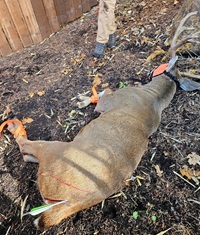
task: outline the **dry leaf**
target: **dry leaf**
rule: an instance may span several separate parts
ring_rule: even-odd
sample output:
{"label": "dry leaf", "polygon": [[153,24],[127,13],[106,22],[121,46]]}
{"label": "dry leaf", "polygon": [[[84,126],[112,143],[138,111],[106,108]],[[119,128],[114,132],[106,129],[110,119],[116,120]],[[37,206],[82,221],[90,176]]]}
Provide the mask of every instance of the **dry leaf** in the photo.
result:
{"label": "dry leaf", "polygon": [[74,64],[72,65],[76,65],[76,64],[81,62],[83,59],[84,61],[84,59],[86,55],[85,54],[81,54],[80,56],[76,58],[73,58],[69,61],[72,63]]}
{"label": "dry leaf", "polygon": [[97,73],[94,78],[93,84],[100,85],[101,84],[102,74],[101,73]]}
{"label": "dry leaf", "polygon": [[200,156],[198,155],[194,152],[193,152],[187,156],[188,160],[188,162],[190,165],[194,165],[199,164],[200,166]]}
{"label": "dry leaf", "polygon": [[84,61],[84,59],[86,55],[82,53],[80,56],[81,57],[76,58],[76,62],[80,63],[83,59]]}
{"label": "dry leaf", "polygon": [[184,166],[184,167],[180,169],[180,172],[182,176],[186,176],[189,180],[192,179],[193,173],[193,171],[186,166]]}
{"label": "dry leaf", "polygon": [[45,94],[45,92],[44,91],[40,91],[36,93],[40,96],[41,96]]}
{"label": "dry leaf", "polygon": [[33,122],[33,119],[31,118],[23,118],[22,123],[23,124],[29,123]]}
{"label": "dry leaf", "polygon": [[102,84],[102,88],[105,88],[109,86],[109,83],[104,83],[106,84]]}
{"label": "dry leaf", "polygon": [[30,92],[32,93],[29,93],[30,98],[32,98],[34,96],[34,92]]}
{"label": "dry leaf", "polygon": [[155,165],[156,172],[159,177],[162,177],[163,171],[160,170],[160,166],[159,165]]}
{"label": "dry leaf", "polygon": [[101,63],[100,64],[99,62],[98,67],[101,67],[106,63],[104,62]]}
{"label": "dry leaf", "polygon": [[131,184],[131,180],[125,182],[125,186],[128,186],[128,188]]}
{"label": "dry leaf", "polygon": [[76,65],[77,62],[76,61],[73,57],[70,61],[73,65]]}
{"label": "dry leaf", "polygon": [[143,37],[143,40],[142,38],[141,43],[142,45],[147,44],[148,41],[150,41],[150,38],[148,37]]}
{"label": "dry leaf", "polygon": [[162,48],[158,46],[156,50],[149,56],[147,58],[148,63],[149,62],[159,55],[162,55],[166,53]]}

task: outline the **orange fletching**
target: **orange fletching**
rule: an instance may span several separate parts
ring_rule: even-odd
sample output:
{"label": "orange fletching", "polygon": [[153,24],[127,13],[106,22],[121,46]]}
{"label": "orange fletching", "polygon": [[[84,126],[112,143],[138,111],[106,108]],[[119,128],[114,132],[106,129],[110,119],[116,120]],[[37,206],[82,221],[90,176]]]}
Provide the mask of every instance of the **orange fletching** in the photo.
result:
{"label": "orange fletching", "polygon": [[5,126],[9,123],[17,122],[19,125],[16,130],[15,129],[14,136],[15,138],[20,135],[22,136],[26,136],[27,134],[22,124],[22,122],[16,119],[12,119],[14,120],[8,120],[2,123],[0,127],[0,134],[1,134]]}
{"label": "orange fletching", "polygon": [[168,65],[169,64],[161,64],[158,68],[154,70],[152,76],[153,74],[153,77],[161,74],[165,71]]}
{"label": "orange fletching", "polygon": [[91,103],[98,103],[99,98],[96,90],[97,85],[95,83],[93,87],[92,86],[92,91],[93,95],[90,97]]}

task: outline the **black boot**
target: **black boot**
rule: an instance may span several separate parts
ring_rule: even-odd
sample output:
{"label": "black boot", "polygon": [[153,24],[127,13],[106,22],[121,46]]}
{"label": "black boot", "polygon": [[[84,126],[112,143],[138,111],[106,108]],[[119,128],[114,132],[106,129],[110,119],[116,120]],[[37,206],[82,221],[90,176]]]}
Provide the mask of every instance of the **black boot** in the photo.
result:
{"label": "black boot", "polygon": [[115,47],[116,43],[116,39],[115,34],[114,32],[113,34],[109,35],[109,39],[107,43],[107,45],[110,49],[111,48]]}
{"label": "black boot", "polygon": [[97,42],[96,45],[95,49],[93,53],[93,56],[97,58],[99,58],[103,57],[104,54],[106,49],[106,44]]}

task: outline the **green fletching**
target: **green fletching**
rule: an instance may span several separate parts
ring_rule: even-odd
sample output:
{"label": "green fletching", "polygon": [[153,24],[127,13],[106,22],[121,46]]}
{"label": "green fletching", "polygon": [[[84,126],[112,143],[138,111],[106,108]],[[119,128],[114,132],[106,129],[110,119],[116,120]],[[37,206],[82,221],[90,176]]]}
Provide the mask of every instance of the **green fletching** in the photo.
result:
{"label": "green fletching", "polygon": [[63,200],[65,201],[60,201],[53,204],[48,204],[33,208],[32,208],[30,212],[23,214],[23,216],[29,215],[29,214],[33,216],[35,216],[48,210],[55,206],[60,204],[67,203],[67,201]]}

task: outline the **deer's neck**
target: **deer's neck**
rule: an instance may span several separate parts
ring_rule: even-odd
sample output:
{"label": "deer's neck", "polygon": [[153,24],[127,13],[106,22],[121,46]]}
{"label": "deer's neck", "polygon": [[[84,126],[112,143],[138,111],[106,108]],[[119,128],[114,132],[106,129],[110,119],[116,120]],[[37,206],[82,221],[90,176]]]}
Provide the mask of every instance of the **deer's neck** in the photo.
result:
{"label": "deer's neck", "polygon": [[147,91],[153,94],[155,98],[155,102],[154,105],[156,109],[158,109],[159,112],[161,112],[168,106],[170,102],[173,98],[176,91],[176,83],[167,76],[163,74],[162,75],[155,77],[151,82],[146,85],[145,84],[145,89],[149,90]]}

